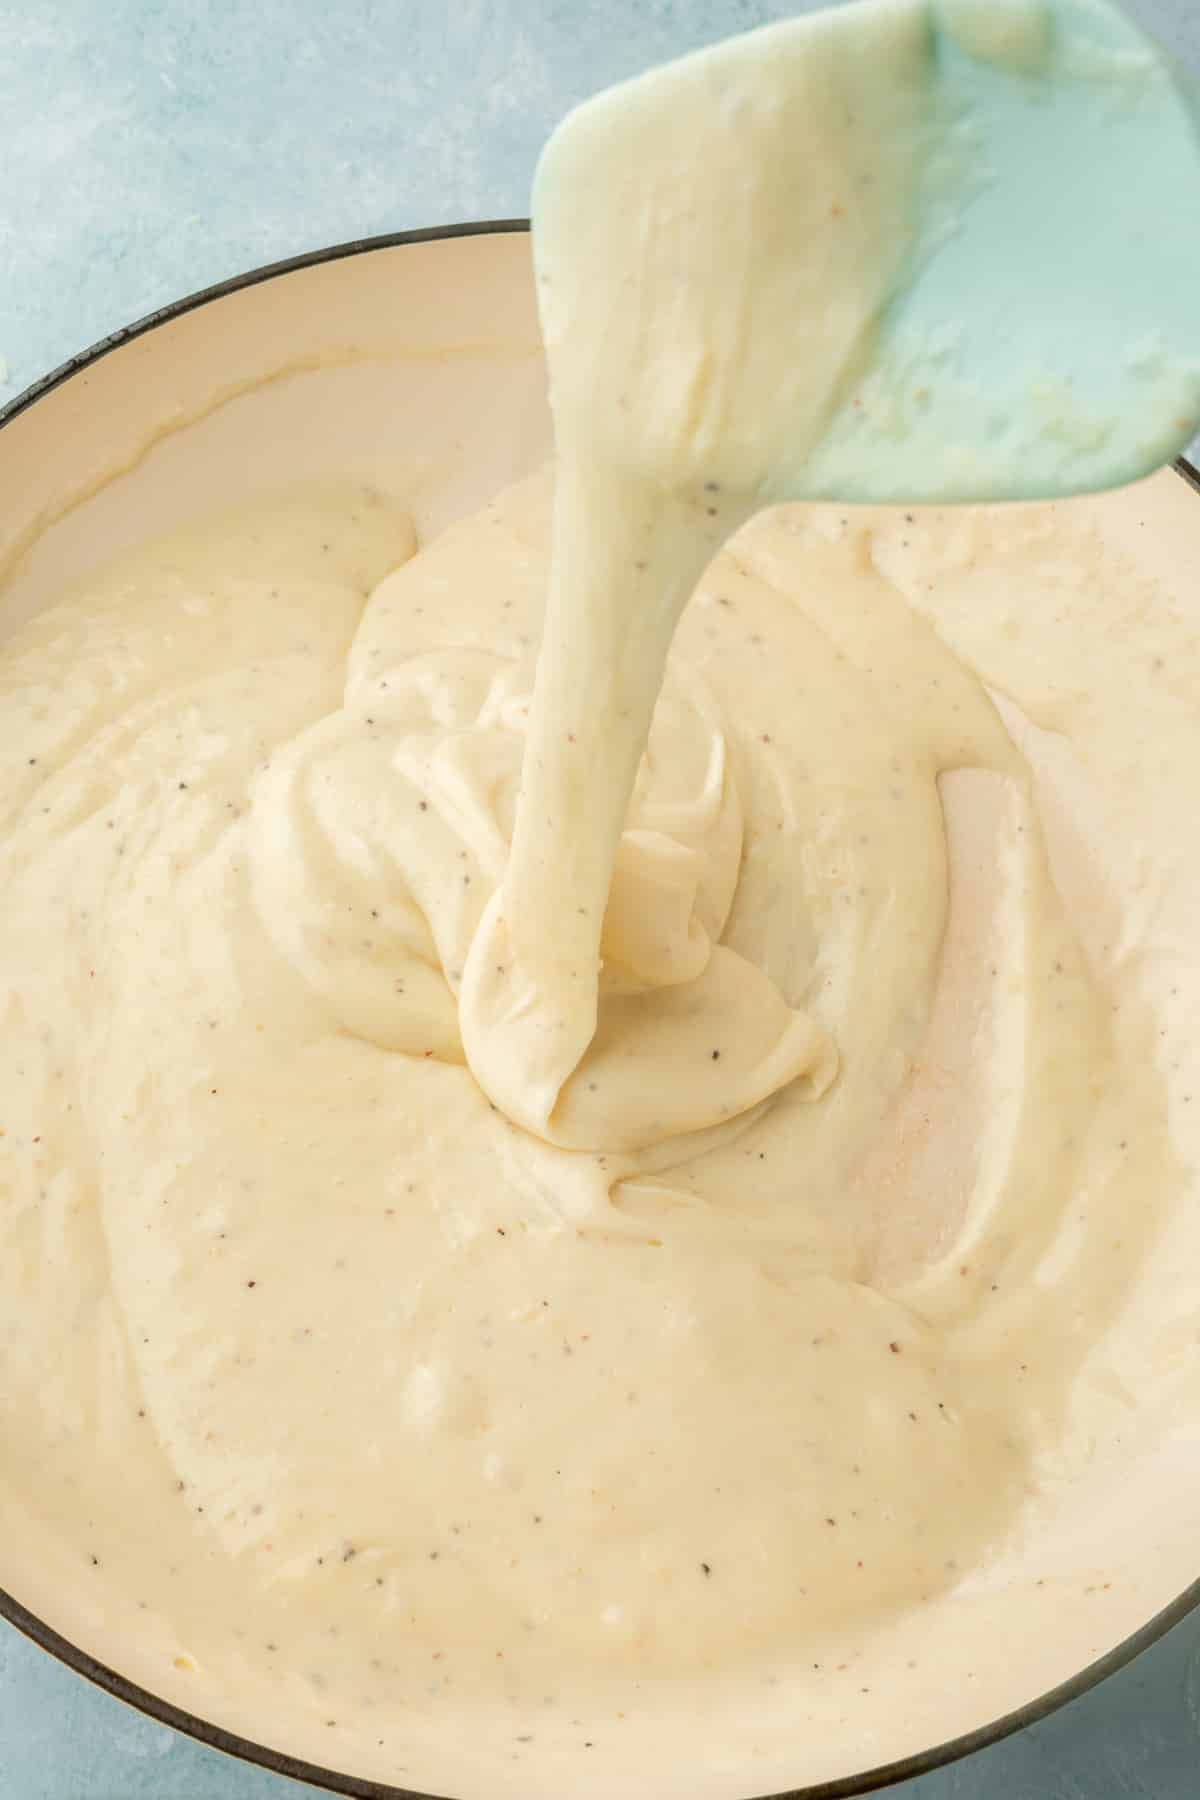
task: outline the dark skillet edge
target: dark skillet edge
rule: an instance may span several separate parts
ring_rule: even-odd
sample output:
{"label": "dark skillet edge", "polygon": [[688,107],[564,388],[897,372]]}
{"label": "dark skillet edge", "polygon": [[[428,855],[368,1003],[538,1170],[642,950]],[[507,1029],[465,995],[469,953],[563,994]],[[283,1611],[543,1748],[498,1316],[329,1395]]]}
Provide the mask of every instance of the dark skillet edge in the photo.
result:
{"label": "dark skillet edge", "polygon": [[1200,468],[1193,464],[1186,455],[1182,455],[1172,464],[1175,469],[1193,489],[1200,493]]}
{"label": "dark skillet edge", "polygon": [[[40,1648],[78,1674],[133,1709],[214,1750],[274,1773],[356,1800],[447,1800],[424,1792],[366,1780],[306,1762],[212,1724],[143,1689],[63,1637],[1,1588],[0,1617]],[[1125,1667],[1200,1606],[1199,1578],[1176,1599],[1125,1640],[1070,1679],[1003,1717],[924,1752],[847,1777],[753,1798],[757,1800],[851,1800],[927,1774],[988,1747],[1044,1719]],[[0,430],[49,393],[127,343],[202,306],[276,277],[373,251],[448,239],[528,231],[526,218],[468,222],[362,238],[277,261],[197,291],[111,333],[44,376],[0,408]],[[1183,456],[1172,466],[1200,495],[1200,470]]]}

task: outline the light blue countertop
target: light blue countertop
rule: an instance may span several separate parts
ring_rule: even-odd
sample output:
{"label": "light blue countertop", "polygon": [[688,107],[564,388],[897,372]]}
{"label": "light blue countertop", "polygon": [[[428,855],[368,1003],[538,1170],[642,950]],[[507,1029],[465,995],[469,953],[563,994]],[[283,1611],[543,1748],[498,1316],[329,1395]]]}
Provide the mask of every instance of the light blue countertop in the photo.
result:
{"label": "light blue countertop", "polygon": [[[524,214],[537,147],[566,107],[606,83],[726,33],[804,9],[802,0],[304,0],[0,0],[0,259],[0,402],[94,339],[176,297],[255,265],[343,239],[442,222]],[[965,1763],[894,1791],[900,1800],[1196,1800],[1200,1797],[1200,1614],[1116,1677],[1045,1723]],[[0,1625],[0,1800],[297,1800],[316,1793],[230,1761],[122,1708]],[[1131,0],[1131,9],[1200,72],[1200,0]]]}

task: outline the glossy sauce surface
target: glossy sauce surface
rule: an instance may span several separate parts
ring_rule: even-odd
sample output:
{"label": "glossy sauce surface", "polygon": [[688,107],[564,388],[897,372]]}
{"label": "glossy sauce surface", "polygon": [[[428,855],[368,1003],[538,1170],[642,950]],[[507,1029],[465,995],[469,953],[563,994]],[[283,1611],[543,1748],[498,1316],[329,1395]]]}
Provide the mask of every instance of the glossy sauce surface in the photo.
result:
{"label": "glossy sauce surface", "polygon": [[[782,507],[746,521],[767,453],[731,417],[774,368],[754,334],[727,390],[732,323],[718,268],[687,331],[720,354],[677,366],[656,304],[628,339],[588,328],[602,261],[579,256],[573,302],[544,297],[560,463],[420,546],[402,504],[355,484],[291,494],[132,552],[24,628],[0,659],[0,1277],[6,1532],[90,1649],[200,1712],[334,1765],[456,1793],[740,1793],[827,1773],[939,1733],[920,1647],[985,1660],[1009,1589],[1039,1619],[1038,1544],[1073,1539],[1195,1383],[1193,1296],[1160,1262],[1195,1193],[1194,920],[1200,856],[1178,828],[1200,755],[1194,618],[1177,580],[1106,548],[1105,505],[936,514]],[[817,430],[837,368],[855,363],[899,253],[865,198],[848,261],[837,214],[813,213],[831,248],[806,303],[838,340],[787,395],[789,428]],[[903,73],[919,50],[921,7],[880,8],[881,47]],[[639,371],[657,398],[629,439],[595,407]],[[852,176],[854,144],[817,108],[810,130]],[[1184,528],[1169,507],[1159,523],[1177,568]],[[866,98],[883,107],[898,91],[874,70]],[[551,228],[538,267],[558,281]]]}
{"label": "glossy sauce surface", "polygon": [[[303,496],[141,551],[26,629],[4,656],[5,1140],[6,1429],[35,1490],[94,1581],[136,1593],[185,1667],[250,1691],[278,1668],[351,1731],[419,1684],[424,1707],[581,1712],[682,1675],[729,1695],[764,1670],[825,1663],[839,1642],[923,1606],[1002,1552],[1052,1478],[1068,1488],[1091,1452],[1069,1429],[1079,1365],[1102,1341],[1178,1177],[1143,1009],[1115,1006],[1114,940],[1081,949],[1078,857],[1052,881],[1022,734],[907,599],[930,580],[982,581],[991,605],[1024,561],[1119,613],[1124,602],[1085,539],[1038,511],[907,520],[784,508],[747,526],[706,572],[681,622],[618,859],[631,899],[605,923],[627,969],[693,953],[676,871],[702,926],[806,1025],[819,1073],[784,1083],[770,1103],[730,1109],[723,1019],[663,1008],[657,1079],[683,1130],[606,1150],[553,1144],[507,1119],[470,1075],[455,1026],[454,988],[504,868],[527,726],[530,627],[545,585],[551,478],[539,476],[415,554],[403,515],[360,491]],[[621,1120],[627,1057],[618,1028],[581,1073],[587,1102]]]}

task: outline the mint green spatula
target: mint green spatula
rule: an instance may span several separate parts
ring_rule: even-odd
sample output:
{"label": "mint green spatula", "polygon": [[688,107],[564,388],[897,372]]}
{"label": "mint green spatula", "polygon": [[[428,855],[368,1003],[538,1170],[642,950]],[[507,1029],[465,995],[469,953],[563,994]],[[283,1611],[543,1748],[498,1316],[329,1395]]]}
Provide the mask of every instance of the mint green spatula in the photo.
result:
{"label": "mint green spatula", "polygon": [[[1125,483],[1173,457],[1200,426],[1200,115],[1182,72],[1109,0],[863,0],[734,38],[604,94],[569,115],[546,147],[535,187],[535,244],[556,411],[621,458],[671,437],[694,478],[758,503],[794,497],[871,502],[938,502],[1049,497]],[[571,384],[582,361],[557,354],[572,332],[586,329],[615,373],[607,400]],[[604,315],[574,277],[597,260],[631,271],[628,291]],[[714,270],[726,279],[713,314]],[[695,169],[706,177],[698,205]]]}

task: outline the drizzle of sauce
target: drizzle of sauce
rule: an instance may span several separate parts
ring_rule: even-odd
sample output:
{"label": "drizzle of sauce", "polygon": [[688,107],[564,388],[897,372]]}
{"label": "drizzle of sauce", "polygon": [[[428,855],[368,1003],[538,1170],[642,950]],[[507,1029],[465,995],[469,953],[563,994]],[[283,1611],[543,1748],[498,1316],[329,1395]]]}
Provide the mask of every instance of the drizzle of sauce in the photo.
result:
{"label": "drizzle of sauce", "polygon": [[[28,1567],[69,1568],[52,1615],[102,1656],[220,1720],[265,1734],[286,1666],[289,1745],[435,1789],[520,1761],[510,1792],[554,1791],[560,1757],[587,1749],[597,1791],[663,1791],[646,1749],[672,1705],[697,1759],[732,1743],[755,1770],[759,1732],[795,1770],[797,1702],[837,1732],[879,1718],[870,1649],[950,1618],[970,1575],[1001,1569],[1058,1494],[1065,1513],[1125,1427],[1119,1361],[1096,1367],[1187,1175],[1188,1064],[1150,1053],[1169,1016],[1162,984],[1133,967],[1197,883],[1196,851],[1167,856],[1104,641],[1157,633],[1182,701],[1165,780],[1178,801],[1197,759],[1197,677],[1167,588],[1137,583],[1105,554],[1093,513],[1066,508],[941,515],[755,509],[782,424],[818,429],[902,256],[903,191],[855,189],[851,134],[834,129],[853,89],[887,107],[919,80],[919,7],[882,8],[880,68],[808,65],[813,178],[796,194],[769,174],[728,227],[762,242],[763,206],[811,207],[812,285],[757,292],[686,282],[666,309],[650,265],[672,249],[656,222],[623,333],[598,351],[591,300],[611,311],[612,271],[542,234],[538,259],[559,436],[559,464],[419,550],[404,512],[356,488],[282,499],[137,551],[25,628],[2,655],[0,1266],[6,1466],[0,1520]],[[1144,801],[1153,853],[1103,912],[1099,853],[1080,821],[1136,815]],[[776,412],[781,317],[812,327]],[[757,127],[735,86],[704,117],[742,142]],[[654,149],[652,89],[619,101]],[[606,200],[633,205],[638,134]],[[1183,986],[1196,993],[1195,942],[1171,942]],[[761,58],[746,76],[769,99],[774,76]],[[145,1603],[126,1633],[119,1596]]]}

